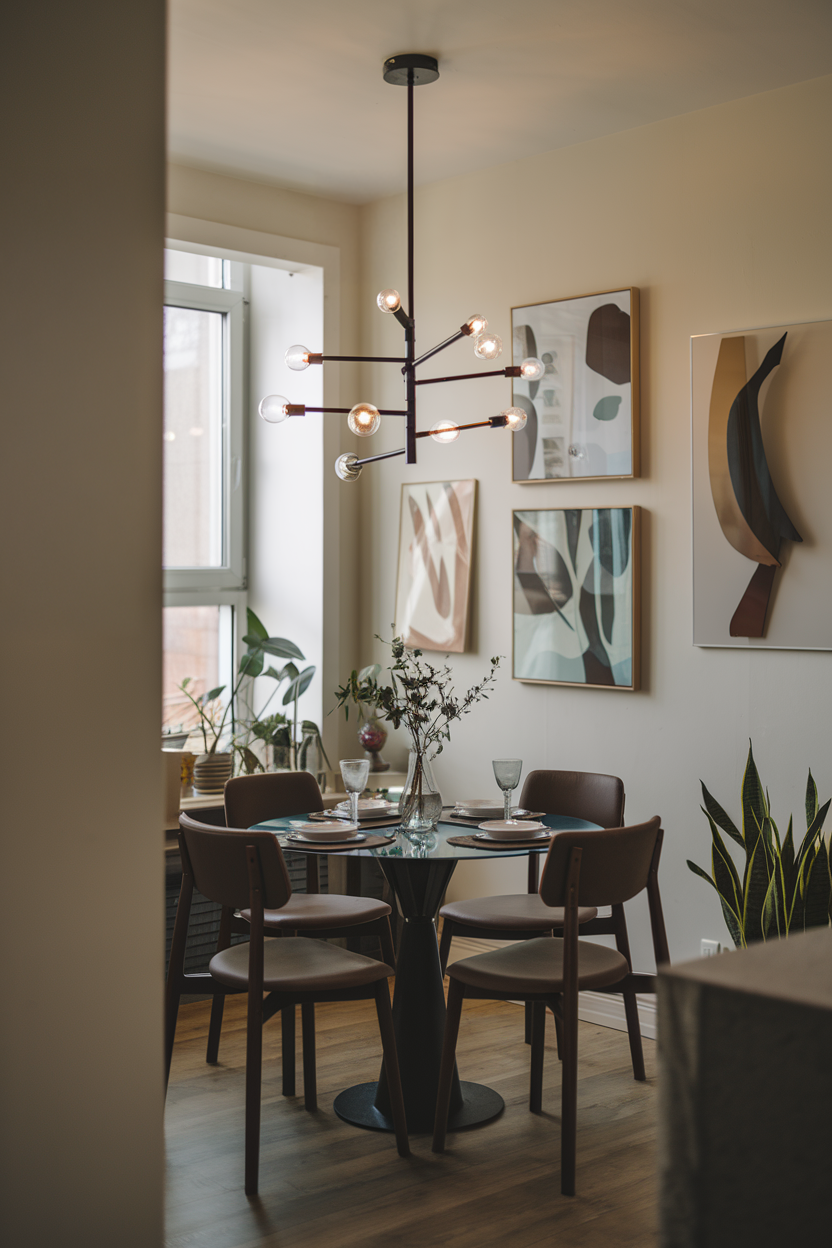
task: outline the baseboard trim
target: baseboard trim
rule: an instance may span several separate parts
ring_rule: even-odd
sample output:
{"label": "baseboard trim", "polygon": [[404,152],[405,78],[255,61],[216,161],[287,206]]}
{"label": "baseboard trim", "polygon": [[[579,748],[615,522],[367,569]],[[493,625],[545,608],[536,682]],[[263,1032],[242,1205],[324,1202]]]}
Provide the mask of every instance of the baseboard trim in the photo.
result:
{"label": "baseboard trim", "polygon": [[[623,1031],[627,1030],[623,999],[620,995],[588,991],[579,995],[579,1020]],[[449,963],[487,950],[505,947],[507,942],[475,939],[455,936],[452,942]],[[656,1039],[656,998],[651,995],[639,995],[637,999],[640,1028],[642,1037]]]}

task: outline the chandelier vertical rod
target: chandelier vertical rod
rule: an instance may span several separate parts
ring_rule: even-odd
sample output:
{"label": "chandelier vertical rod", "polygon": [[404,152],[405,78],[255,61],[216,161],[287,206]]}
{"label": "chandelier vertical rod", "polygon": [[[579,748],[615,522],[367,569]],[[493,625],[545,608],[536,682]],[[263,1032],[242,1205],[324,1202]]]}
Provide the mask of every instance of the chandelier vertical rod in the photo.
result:
{"label": "chandelier vertical rod", "polygon": [[415,358],[414,293],[414,70],[409,67],[407,78],[407,223],[408,308],[410,324],[405,330],[406,360],[404,369],[406,390],[406,435],[405,464],[416,464],[416,413]]}

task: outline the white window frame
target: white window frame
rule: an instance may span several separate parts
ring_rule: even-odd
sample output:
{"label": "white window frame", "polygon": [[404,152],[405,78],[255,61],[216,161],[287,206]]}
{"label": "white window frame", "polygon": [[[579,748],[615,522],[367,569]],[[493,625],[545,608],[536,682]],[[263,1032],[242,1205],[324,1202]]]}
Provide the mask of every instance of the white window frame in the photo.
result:
{"label": "white window frame", "polygon": [[[223,453],[222,508],[223,553],[221,566],[212,568],[163,568],[165,605],[198,605],[192,595],[196,592],[204,606],[222,602],[218,591],[240,591],[246,589],[245,426],[245,304],[242,292],[167,281],[164,285],[164,305],[223,313],[223,404],[222,419]],[[168,601],[168,595],[176,595],[175,600]]]}

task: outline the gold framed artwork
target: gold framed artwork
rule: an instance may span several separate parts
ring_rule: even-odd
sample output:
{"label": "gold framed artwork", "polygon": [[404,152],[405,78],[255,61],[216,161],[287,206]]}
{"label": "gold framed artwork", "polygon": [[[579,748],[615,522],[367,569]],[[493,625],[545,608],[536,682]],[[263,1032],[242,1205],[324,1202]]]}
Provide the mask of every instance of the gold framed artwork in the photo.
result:
{"label": "gold framed artwork", "polygon": [[640,677],[640,509],[636,507],[515,510],[513,514],[513,677],[519,681],[633,691],[638,690]]}
{"label": "gold framed artwork", "polygon": [[395,615],[395,630],[407,646],[425,650],[461,653],[467,645],[477,480],[416,483],[402,485]]}
{"label": "gold framed artwork", "polygon": [[513,458],[513,481],[523,483],[636,477],[639,472],[639,290],[633,287],[512,308],[512,364],[517,365],[530,356],[543,361],[545,374],[535,382],[517,378],[513,382],[512,404],[526,411],[526,427],[512,434]]}
{"label": "gold framed artwork", "polygon": [[832,453],[832,428],[829,421],[829,362],[832,357],[832,320],[700,335],[691,338],[693,549],[693,644],[699,646],[832,650],[832,617],[829,610],[829,586],[832,581],[832,513],[829,506],[829,466]]}

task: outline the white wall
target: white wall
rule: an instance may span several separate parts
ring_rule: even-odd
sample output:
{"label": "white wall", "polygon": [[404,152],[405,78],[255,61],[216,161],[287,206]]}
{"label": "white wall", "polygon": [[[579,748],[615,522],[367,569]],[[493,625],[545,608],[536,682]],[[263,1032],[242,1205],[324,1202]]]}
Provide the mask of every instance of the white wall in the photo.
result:
{"label": "white wall", "polygon": [[[385,658],[373,634],[389,635],[395,588],[400,482],[474,477],[480,480],[472,651],[452,661],[461,688],[476,681],[495,652],[507,657],[493,698],[456,727],[437,768],[445,797],[492,792],[491,757],[520,754],[527,766],[611,771],[626,780],[628,822],[661,814],[667,832],[661,882],[674,958],[698,956],[700,937],[725,938],[721,914],[707,886],[689,873],[684,859],[709,862],[709,833],[699,809],[699,777],[734,811],[750,736],[777,815],[802,825],[803,791],[810,764],[824,798],[832,793],[826,705],[832,681],[832,654],[704,650],[691,645],[689,338],[694,334],[832,317],[832,245],[829,228],[832,79],[825,78],[420,189],[417,194],[416,332],[420,351],[447,336],[473,311],[483,312],[508,344],[511,306],[635,285],[642,291],[642,477],[633,481],[513,485],[507,433],[469,433],[450,446],[419,443],[419,463],[409,470],[396,461],[367,469],[356,488],[361,493],[361,662]],[[524,685],[511,680],[511,509],[632,504],[643,507],[643,689],[638,694]],[[366,352],[395,355],[400,336],[394,321],[375,312],[375,292],[404,283],[404,205],[398,197],[370,205],[362,211],[362,309]],[[420,402],[421,428],[441,417],[474,421],[508,404],[511,383],[500,379],[435,387]],[[471,894],[524,888],[521,866],[491,864],[460,867],[451,887]],[[399,406],[398,370],[375,365],[363,377],[362,394],[380,406]],[[425,375],[474,371],[470,344],[458,344],[425,368]],[[644,970],[653,966],[644,908],[633,927],[635,963]],[[374,439],[373,452],[400,444],[400,430],[394,421]]]}
{"label": "white wall", "polygon": [[0,1184],[0,1241],[16,1248],[52,1244],[75,1248],[148,1248],[161,1242],[163,877],[161,772],[159,753],[162,374],[161,370],[165,7],[159,0],[82,0],[11,6],[4,12],[3,131],[1,219],[4,243],[2,321],[4,436],[2,462],[3,616],[3,828],[0,882],[4,937],[0,1057]]}

